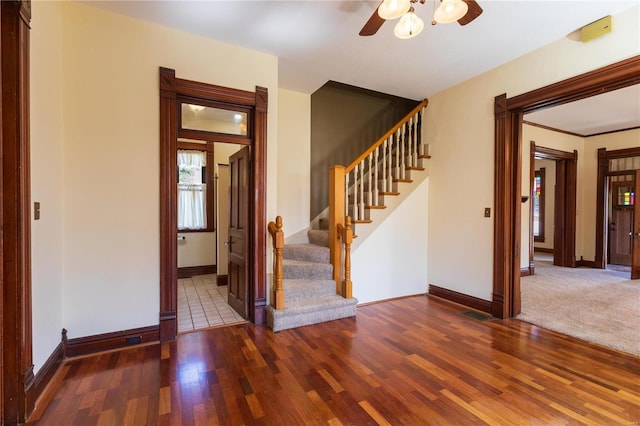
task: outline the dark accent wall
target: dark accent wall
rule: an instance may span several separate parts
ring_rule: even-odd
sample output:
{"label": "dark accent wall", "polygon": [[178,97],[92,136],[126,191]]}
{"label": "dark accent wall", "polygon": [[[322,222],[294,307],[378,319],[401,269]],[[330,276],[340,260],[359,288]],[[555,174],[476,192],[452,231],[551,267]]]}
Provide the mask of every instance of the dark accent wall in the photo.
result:
{"label": "dark accent wall", "polygon": [[364,89],[336,82],[330,81],[311,95],[311,167],[310,186],[311,202],[310,211],[312,220],[328,206],[328,175],[330,166],[339,164],[347,166],[417,105],[420,101],[408,99]]}

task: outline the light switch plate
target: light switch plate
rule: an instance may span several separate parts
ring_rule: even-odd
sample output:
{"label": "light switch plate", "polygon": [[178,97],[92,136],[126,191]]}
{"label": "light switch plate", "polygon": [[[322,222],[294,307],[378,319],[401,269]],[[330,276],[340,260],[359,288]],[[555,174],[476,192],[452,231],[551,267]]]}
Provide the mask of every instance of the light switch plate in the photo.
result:
{"label": "light switch plate", "polygon": [[487,218],[491,217],[491,208],[488,207],[484,209],[484,217]]}
{"label": "light switch plate", "polygon": [[34,202],[34,220],[39,220],[40,218],[40,202]]}

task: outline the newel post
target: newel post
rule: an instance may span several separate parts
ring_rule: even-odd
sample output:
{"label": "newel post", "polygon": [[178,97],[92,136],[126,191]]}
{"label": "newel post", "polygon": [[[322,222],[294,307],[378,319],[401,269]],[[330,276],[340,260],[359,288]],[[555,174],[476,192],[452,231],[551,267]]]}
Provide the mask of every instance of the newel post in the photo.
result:
{"label": "newel post", "polygon": [[353,237],[353,233],[351,220],[351,216],[345,216],[345,225],[344,229],[342,233],[342,237],[345,247],[344,270],[345,268],[344,280],[342,284],[342,293],[343,297],[348,298],[352,297],[351,265],[351,260],[350,256],[351,248]]}
{"label": "newel post", "polygon": [[338,225],[344,226],[345,204],[345,167],[341,165],[335,165],[330,167],[329,174],[329,237],[330,261],[333,266],[333,275],[336,286],[336,293],[340,294],[341,290],[342,262],[341,249],[338,232]]}
{"label": "newel post", "polygon": [[276,216],[276,222],[270,222],[268,225],[268,229],[273,239],[274,257],[274,272],[273,276],[274,282],[273,304],[276,309],[284,309],[283,271],[282,260],[282,256],[284,244],[284,233],[282,230],[282,220],[281,216]]}

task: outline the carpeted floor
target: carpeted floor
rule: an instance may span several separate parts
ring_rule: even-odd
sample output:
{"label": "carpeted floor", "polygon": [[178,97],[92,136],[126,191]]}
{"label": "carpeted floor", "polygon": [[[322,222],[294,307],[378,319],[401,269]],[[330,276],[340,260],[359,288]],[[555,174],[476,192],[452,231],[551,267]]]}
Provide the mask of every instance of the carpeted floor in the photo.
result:
{"label": "carpeted floor", "polygon": [[640,357],[640,280],[629,280],[629,273],[586,268],[565,268],[553,266],[549,261],[536,260],[536,275],[521,278],[522,312],[517,318],[536,325],[636,355]]}

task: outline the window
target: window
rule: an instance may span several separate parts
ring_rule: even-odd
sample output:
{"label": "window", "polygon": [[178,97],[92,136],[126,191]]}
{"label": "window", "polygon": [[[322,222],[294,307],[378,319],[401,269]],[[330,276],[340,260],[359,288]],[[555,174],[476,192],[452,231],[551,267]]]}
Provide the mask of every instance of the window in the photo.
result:
{"label": "window", "polygon": [[[179,147],[177,155],[178,180],[177,209],[177,217],[178,231],[182,232],[189,231],[214,231],[213,214],[213,185],[207,177],[207,163],[213,163],[213,150],[206,147],[210,144],[187,144],[179,142]],[[186,145],[197,149],[179,149]]]}
{"label": "window", "polygon": [[533,231],[534,241],[539,242],[545,242],[544,226],[545,208],[544,210],[545,202],[544,204],[545,194],[545,168],[541,168],[540,170],[536,170],[534,176],[533,201]]}

